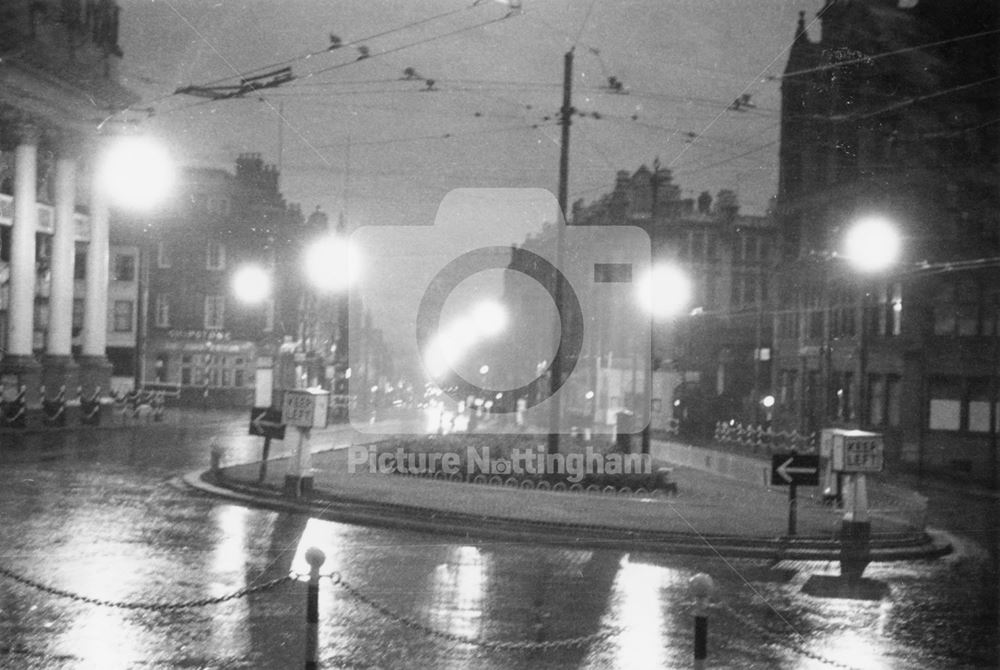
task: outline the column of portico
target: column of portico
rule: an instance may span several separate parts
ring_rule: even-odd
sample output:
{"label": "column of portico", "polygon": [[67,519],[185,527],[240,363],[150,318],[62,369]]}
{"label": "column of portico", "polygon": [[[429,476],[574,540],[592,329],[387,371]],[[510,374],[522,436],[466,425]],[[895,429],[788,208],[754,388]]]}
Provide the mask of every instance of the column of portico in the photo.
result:
{"label": "column of portico", "polygon": [[6,386],[27,386],[27,404],[37,404],[41,367],[33,355],[34,307],[36,287],[37,167],[39,127],[23,122],[14,126],[15,158],[14,205],[11,237],[7,350],[0,361],[0,378]]}
{"label": "column of portico", "polygon": [[75,226],[76,180],[77,160],[80,150],[80,141],[72,136],[66,135],[58,138],[55,178],[55,216],[51,255],[51,279],[49,303],[49,319],[42,377],[48,395],[55,395],[64,385],[68,392],[75,392],[78,382],[78,367],[71,355],[75,249]]}
{"label": "column of portico", "polygon": [[[82,352],[78,360],[80,367],[80,382],[85,394],[89,396],[98,388],[102,391],[109,391],[112,366],[106,356],[106,348],[108,317],[107,313],[109,270],[109,206],[107,196],[96,167],[92,164],[90,172],[91,186],[90,193],[89,240],[86,256],[86,271],[82,342]],[[100,145],[90,151],[95,163],[99,160]]]}

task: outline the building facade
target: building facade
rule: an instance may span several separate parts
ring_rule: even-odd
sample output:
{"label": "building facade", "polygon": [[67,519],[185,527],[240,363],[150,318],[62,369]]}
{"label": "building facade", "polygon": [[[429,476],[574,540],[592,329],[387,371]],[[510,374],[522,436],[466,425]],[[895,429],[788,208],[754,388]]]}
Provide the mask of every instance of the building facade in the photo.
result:
{"label": "building facade", "polygon": [[[300,255],[306,241],[327,231],[310,229],[296,205],[286,204],[278,188],[279,173],[256,154],[243,154],[237,159],[235,173],[213,168],[186,168],[170,202],[151,216],[133,220],[122,218],[112,233],[121,246],[111,264],[115,271],[124,263],[127,276],[132,276],[129,249],[139,250],[135,265],[140,286],[134,311],[139,330],[134,340],[108,350],[118,375],[132,376],[142,385],[176,389],[186,402],[204,402],[213,406],[248,406],[253,403],[258,365],[274,370],[274,387],[302,386],[307,346],[315,318],[303,286]],[[236,281],[241,269],[254,267],[271,281],[270,295],[242,300]],[[122,300],[114,308],[124,327],[129,307]]]}
{"label": "building facade", "polygon": [[[776,422],[811,431],[828,426],[852,426],[885,431],[889,460],[995,482],[997,475],[998,299],[1000,295],[1000,177],[998,171],[1000,97],[996,96],[998,11],[995,3],[930,0],[907,4],[882,0],[829,0],[820,14],[821,38],[811,40],[801,15],[782,82],[781,138],[777,214],[783,240],[774,324]],[[875,276],[862,274],[837,253],[851,224],[873,214],[888,220],[902,235],[902,257],[894,268]]]}
{"label": "building facade", "polygon": [[[648,232],[653,264],[670,263],[679,267],[691,281],[692,296],[681,312],[666,319],[650,320],[635,301],[595,301],[595,306],[612,317],[596,319],[586,327],[606,330],[587,333],[582,368],[574,381],[582,386],[568,396],[572,399],[566,411],[611,424],[619,411],[634,411],[644,404],[645,376],[652,367],[651,423],[654,429],[664,428],[674,419],[681,419],[690,435],[708,435],[717,419],[752,421],[760,400],[770,392],[769,348],[771,325],[767,309],[772,293],[773,268],[777,258],[778,231],[770,217],[740,215],[735,193],[723,189],[715,198],[705,191],[697,198],[683,198],[669,171],[654,165],[653,171],[644,165],[634,172],[620,171],[610,192],[588,205],[579,200],[572,208],[570,226],[636,226]],[[522,247],[551,255],[552,234],[526,240]],[[647,327],[652,329],[650,353],[638,351],[634,333]],[[531,366],[544,357],[545,348],[523,357]],[[518,378],[530,378],[529,370],[516,371]],[[506,300],[517,300],[516,292],[510,291]]]}
{"label": "building facade", "polygon": [[[117,67],[122,54],[118,44],[118,6],[108,0],[44,1],[5,2],[0,9],[0,193],[0,378],[6,394],[25,386],[29,407],[39,404],[42,385],[51,390],[82,385],[88,394],[100,386],[107,390],[110,368],[106,356],[108,313],[108,208],[104,192],[94,186],[95,164],[101,142],[97,124],[137,101],[133,95],[118,84]],[[78,275],[85,290],[75,284]]]}

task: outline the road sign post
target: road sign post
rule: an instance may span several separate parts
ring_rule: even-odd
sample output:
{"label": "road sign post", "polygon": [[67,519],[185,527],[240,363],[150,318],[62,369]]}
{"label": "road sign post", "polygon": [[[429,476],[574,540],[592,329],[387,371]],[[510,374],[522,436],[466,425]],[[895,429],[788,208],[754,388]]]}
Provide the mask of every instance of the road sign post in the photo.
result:
{"label": "road sign post", "polygon": [[281,423],[293,426],[298,430],[298,441],[295,454],[289,463],[289,468],[285,478],[285,492],[294,497],[300,497],[304,494],[311,492],[313,485],[310,438],[312,427],[322,428],[327,425],[330,392],[319,389],[298,389],[286,391],[282,402]]}
{"label": "road sign post", "polygon": [[866,479],[866,473],[881,472],[884,467],[884,439],[881,433],[856,430],[835,430],[831,436],[830,456],[831,468],[840,477],[847,477],[843,498],[844,510],[840,533],[841,543],[841,576],[856,583],[861,579],[864,569],[870,561],[870,543],[871,523],[869,519]]}
{"label": "road sign post", "polygon": [[263,451],[257,481],[262,482],[266,479],[268,458],[272,439],[283,440],[285,435],[285,426],[282,422],[281,409],[267,406],[254,406],[251,411],[249,434],[264,437]]}
{"label": "road sign post", "polygon": [[772,460],[771,485],[789,486],[789,496],[788,536],[795,536],[797,532],[797,489],[798,485],[809,486],[817,486],[819,482],[819,459],[817,455],[791,453],[773,454]]}

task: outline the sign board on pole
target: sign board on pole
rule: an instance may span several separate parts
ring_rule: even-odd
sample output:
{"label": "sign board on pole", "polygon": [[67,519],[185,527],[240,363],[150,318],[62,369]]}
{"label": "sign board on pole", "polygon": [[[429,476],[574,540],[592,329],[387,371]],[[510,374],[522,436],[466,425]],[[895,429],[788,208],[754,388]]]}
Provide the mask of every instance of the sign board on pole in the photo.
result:
{"label": "sign board on pole", "polygon": [[819,455],[784,453],[786,454],[772,454],[771,485],[817,486],[819,482]]}
{"label": "sign board on pole", "polygon": [[300,428],[324,428],[327,424],[328,410],[330,393],[324,390],[316,389],[285,390],[282,406],[282,423]]}
{"label": "sign board on pole", "polygon": [[273,379],[273,368],[269,367],[257,367],[255,374],[255,396],[254,405],[266,407],[272,405]]}
{"label": "sign board on pole", "polygon": [[251,435],[280,440],[284,440],[285,430],[285,426],[282,422],[282,413],[278,408],[266,406],[257,406],[252,408],[251,413],[249,433]]}
{"label": "sign board on pole", "polygon": [[884,443],[882,434],[878,433],[856,430],[842,432],[833,436],[832,451],[832,469],[838,472],[851,473],[881,472],[884,467]]}

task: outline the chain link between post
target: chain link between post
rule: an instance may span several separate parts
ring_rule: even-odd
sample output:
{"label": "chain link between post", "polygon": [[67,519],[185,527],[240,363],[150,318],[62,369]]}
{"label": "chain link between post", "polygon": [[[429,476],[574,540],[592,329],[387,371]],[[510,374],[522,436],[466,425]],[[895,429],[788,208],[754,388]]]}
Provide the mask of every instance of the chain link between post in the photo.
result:
{"label": "chain link between post", "polygon": [[245,587],[231,593],[216,597],[197,599],[188,601],[126,602],[103,599],[86,596],[48,585],[18,574],[6,568],[0,567],[0,574],[28,587],[59,597],[98,606],[132,610],[166,611],[197,608],[221,603],[273,589],[283,584],[295,580],[292,575],[283,576],[258,585]]}
{"label": "chain link between post", "polygon": [[750,618],[735,611],[732,607],[725,603],[719,603],[719,608],[747,627],[777,641],[781,645],[813,660],[844,670],[862,670],[857,667],[832,660],[814,652],[780,634],[770,630],[755,622]]}
{"label": "chain link between post", "polygon": [[504,641],[484,640],[442,631],[432,628],[412,617],[398,613],[361,592],[343,580],[337,572],[323,577],[328,577],[351,596],[367,605],[388,620],[425,635],[455,643],[471,645],[490,650],[509,651],[545,651],[583,647],[618,635],[621,631],[615,628],[609,628],[590,635],[541,642],[519,641]]}

